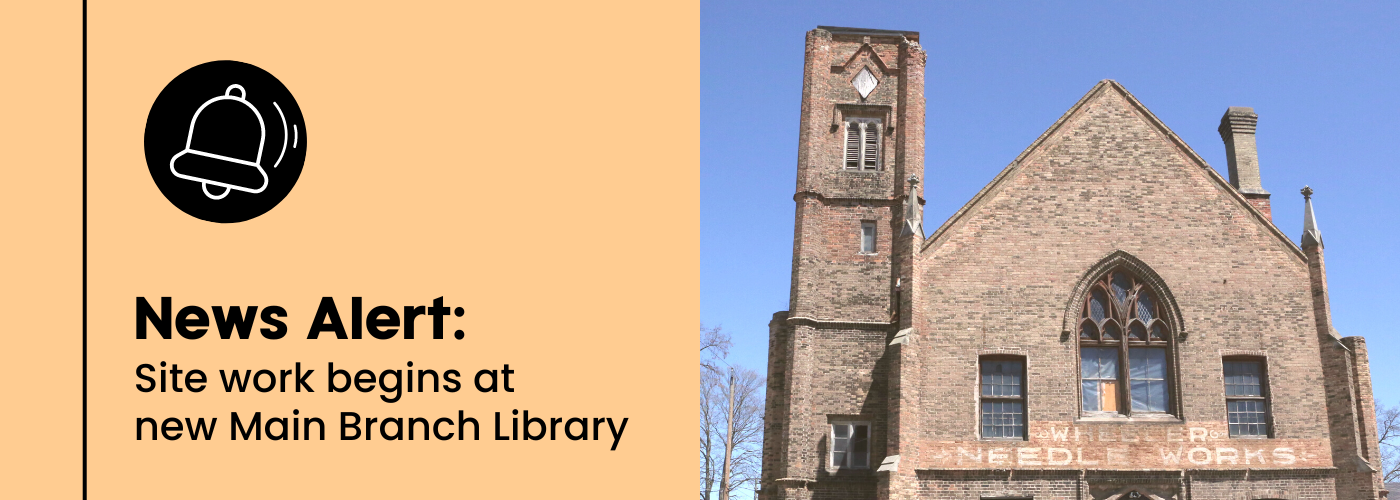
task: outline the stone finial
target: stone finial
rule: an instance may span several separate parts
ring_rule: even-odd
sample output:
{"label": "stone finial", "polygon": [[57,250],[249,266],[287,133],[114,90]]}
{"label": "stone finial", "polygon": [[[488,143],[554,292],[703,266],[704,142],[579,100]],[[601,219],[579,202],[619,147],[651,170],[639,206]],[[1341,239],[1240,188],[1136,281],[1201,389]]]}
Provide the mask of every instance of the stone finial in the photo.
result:
{"label": "stone finial", "polygon": [[1302,237],[1302,247],[1307,248],[1315,246],[1320,248],[1324,248],[1320,232],[1317,228],[1315,220],[1314,212],[1311,201],[1311,196],[1314,192],[1309,186],[1305,186],[1300,192],[1305,197],[1304,233]]}
{"label": "stone finial", "polygon": [[1222,117],[1218,130],[1226,147],[1230,183],[1242,194],[1268,196],[1268,192],[1262,188],[1255,136],[1258,116],[1251,107],[1230,107]]}

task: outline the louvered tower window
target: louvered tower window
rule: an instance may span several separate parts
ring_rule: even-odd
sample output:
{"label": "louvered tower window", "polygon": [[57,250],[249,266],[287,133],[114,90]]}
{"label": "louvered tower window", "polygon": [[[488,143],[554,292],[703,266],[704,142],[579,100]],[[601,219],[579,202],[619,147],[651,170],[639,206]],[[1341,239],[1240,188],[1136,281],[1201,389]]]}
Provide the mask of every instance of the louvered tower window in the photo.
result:
{"label": "louvered tower window", "polygon": [[879,159],[881,132],[881,123],[879,119],[872,119],[858,118],[847,120],[846,125],[845,168],[852,170],[876,170],[879,166]]}

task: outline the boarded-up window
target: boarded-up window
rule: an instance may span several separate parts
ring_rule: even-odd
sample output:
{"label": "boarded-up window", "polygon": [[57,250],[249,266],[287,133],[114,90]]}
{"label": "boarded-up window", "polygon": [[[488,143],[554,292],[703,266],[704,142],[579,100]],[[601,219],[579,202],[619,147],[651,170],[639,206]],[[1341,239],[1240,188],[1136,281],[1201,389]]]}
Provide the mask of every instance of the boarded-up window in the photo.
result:
{"label": "boarded-up window", "polygon": [[1109,347],[1081,347],[1081,370],[1083,407],[1084,411],[1105,411],[1114,412],[1119,411],[1118,404],[1118,349]]}

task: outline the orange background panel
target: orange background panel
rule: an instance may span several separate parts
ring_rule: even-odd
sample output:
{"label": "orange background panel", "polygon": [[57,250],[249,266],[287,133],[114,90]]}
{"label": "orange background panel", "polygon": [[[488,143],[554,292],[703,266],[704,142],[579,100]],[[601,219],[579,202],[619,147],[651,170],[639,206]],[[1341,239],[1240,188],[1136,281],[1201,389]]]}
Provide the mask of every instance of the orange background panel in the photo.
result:
{"label": "orange background panel", "polygon": [[[91,498],[273,498],[540,497],[555,495],[629,498],[692,487],[698,274],[698,7],[690,3],[383,4],[167,3],[89,5],[88,479]],[[49,11],[31,40],[53,44],[56,53],[27,62],[57,82],[28,89],[50,98],[52,124],[24,124],[25,158],[43,166],[19,174],[35,189],[4,200],[10,213],[35,214],[5,220],[36,246],[6,249],[14,272],[41,288],[5,288],[10,302],[36,308],[11,334],[4,358],[44,380],[17,396],[31,416],[2,412],[10,436],[41,415],[35,436],[21,437],[25,458],[5,457],[25,497],[75,497],[80,476],[80,301],[79,9]],[[150,179],[143,150],[144,123],[151,104],[168,81],[192,66],[221,58],[253,63],[276,76],[295,95],[305,117],[310,147],[301,179],[281,205],[248,222],[224,225],[191,218],[168,202]],[[135,298],[147,297],[157,309],[162,295],[181,306],[282,306],[289,332],[284,339],[222,340],[212,333],[199,340],[134,338]],[[467,314],[445,319],[447,339],[431,339],[431,318],[419,318],[417,339],[305,339],[322,296],[334,297],[348,329],[352,296],[371,306],[430,305],[436,296]],[[405,369],[410,360],[418,368],[463,371],[463,392],[408,393],[391,405],[373,393],[326,393],[326,363],[353,370]],[[338,416],[455,418],[459,409],[481,422],[481,441],[339,441]],[[495,441],[492,415],[515,408],[539,417],[629,418],[616,452],[604,424],[602,441]],[[230,414],[291,417],[294,410],[326,421],[327,441],[229,441]],[[218,370],[291,369],[299,361],[316,393],[224,393]],[[202,393],[139,393],[136,366],[164,362],[207,372],[210,386]],[[141,417],[219,418],[213,441],[136,441],[135,420]],[[470,387],[472,373],[506,364],[512,369],[513,393],[479,393]]]}

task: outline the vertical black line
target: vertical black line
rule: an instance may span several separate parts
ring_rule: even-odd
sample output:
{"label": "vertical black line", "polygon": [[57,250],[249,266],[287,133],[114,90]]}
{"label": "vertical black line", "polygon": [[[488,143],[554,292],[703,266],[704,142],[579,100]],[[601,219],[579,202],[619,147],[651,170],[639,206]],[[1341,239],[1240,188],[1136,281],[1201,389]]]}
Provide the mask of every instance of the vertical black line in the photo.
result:
{"label": "vertical black line", "polygon": [[88,496],[88,369],[87,357],[88,323],[88,196],[87,188],[88,166],[88,66],[87,0],[84,0],[82,8],[82,187],[82,347],[82,378],[83,431],[82,436],[82,498],[86,500]]}

